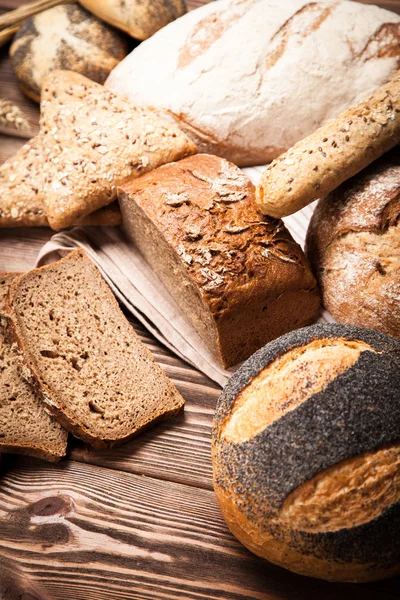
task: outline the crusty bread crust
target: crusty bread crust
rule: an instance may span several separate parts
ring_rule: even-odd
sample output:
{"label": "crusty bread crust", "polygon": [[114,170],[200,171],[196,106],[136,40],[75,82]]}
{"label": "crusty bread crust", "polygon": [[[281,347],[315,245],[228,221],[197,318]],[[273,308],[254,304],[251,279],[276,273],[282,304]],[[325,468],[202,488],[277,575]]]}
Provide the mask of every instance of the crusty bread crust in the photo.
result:
{"label": "crusty bread crust", "polygon": [[[150,39],[133,50],[111,73],[106,83],[107,87],[130,98],[135,104],[167,111],[174,116],[178,124],[195,142],[200,151],[220,155],[240,166],[266,164],[323,124],[371,94],[389,79],[398,68],[400,53],[400,17],[394,13],[369,5],[340,0],[325,0],[321,2],[306,0],[219,0],[196,9],[159,31]],[[91,0],[91,4],[103,5],[108,3]]]}
{"label": "crusty bread crust", "polygon": [[307,555],[290,546],[286,541],[275,536],[267,529],[257,526],[253,520],[247,518],[238,508],[232,497],[219,487],[214,487],[219,506],[226,522],[233,535],[238,539],[253,553],[279,566],[290,570],[301,575],[337,582],[346,582],[359,583],[376,581],[400,575],[400,564],[395,564],[389,567],[377,565],[373,563],[369,565],[364,564],[337,562],[331,560],[321,559],[312,555]]}
{"label": "crusty bread crust", "polygon": [[[151,425],[177,414],[183,409],[184,401],[182,397],[157,364],[152,354],[145,348],[146,359],[154,364],[154,372],[158,379],[163,378],[169,393],[170,409],[164,407],[165,398],[160,398],[160,410],[158,415],[128,434],[114,438],[110,435],[102,437],[92,432],[89,427],[78,418],[68,405],[63,402],[63,398],[58,396],[44,380],[44,374],[41,370],[25,337],[21,323],[21,318],[15,309],[15,299],[25,279],[34,277],[54,268],[53,263],[31,271],[15,280],[11,285],[8,302],[9,310],[12,320],[12,331],[14,339],[23,353],[26,365],[24,376],[40,394],[48,410],[65,429],[81,439],[89,443],[96,448],[109,448],[126,442]],[[110,314],[116,311],[122,315],[117,301],[108,286],[102,282],[104,295],[104,302],[108,304]],[[73,251],[61,260],[63,268],[68,272],[68,263],[77,259],[89,260],[83,250],[79,249]]]}
{"label": "crusty bread crust", "polygon": [[[43,191],[43,161],[41,136],[37,135],[22,146],[17,153],[0,166],[0,227],[48,227],[49,223],[46,215]],[[113,202],[109,205],[100,209],[89,215],[81,217],[75,221],[74,225],[107,226],[116,226],[121,224],[121,214],[117,203]]]}
{"label": "crusty bread crust", "polygon": [[100,2],[97,0],[82,0],[81,4],[94,14],[104,21],[128,33],[133,37],[139,40],[145,40],[172,21],[185,14],[187,10],[185,0],[104,0]]}
{"label": "crusty bread crust", "polygon": [[128,48],[126,36],[99,20],[76,3],[71,5],[57,6],[27,18],[23,23],[14,38],[10,48],[10,57],[19,86],[23,93],[36,102],[40,102],[41,89],[44,79],[49,72],[56,69],[70,69],[80,73],[99,83],[103,84],[111,70],[126,56]]}
{"label": "crusty bread crust", "polygon": [[[372,581],[400,573],[400,403],[400,342],[373,330],[341,325],[320,324],[292,332],[270,343],[250,358],[232,377],[218,400],[214,420],[212,451],[215,490],[223,513],[232,532],[252,551],[272,562],[301,574],[336,581]],[[241,410],[258,394],[262,395],[262,384],[268,385],[267,375],[279,376],[274,372],[293,351],[304,352],[310,363],[300,365],[298,375],[304,379],[295,406],[283,393],[272,419],[260,432],[258,412]],[[312,376],[315,369],[325,369],[324,355],[318,360],[317,346],[323,347],[336,346],[336,377],[331,373],[324,389],[320,389],[320,378]],[[245,420],[243,430],[247,435],[233,435],[229,428],[230,419],[241,416]],[[343,369],[340,344],[353,348],[347,368]],[[249,437],[248,431],[252,426],[255,435]]]}
{"label": "crusty bread crust", "polygon": [[306,251],[322,291],[324,304],[336,320],[354,325],[373,328],[400,339],[400,151],[396,148],[356,176],[343,184],[319,203],[310,222],[306,242]]}
{"label": "crusty bread crust", "polygon": [[57,229],[71,226],[77,219],[111,203],[116,197],[116,186],[122,183],[129,177],[136,177],[161,165],[195,153],[197,149],[191,140],[174,125],[162,120],[151,111],[137,107],[124,97],[120,97],[89,79],[71,71],[54,71],[47,77],[43,87],[41,107],[41,131],[44,162],[44,190],[47,216],[51,227]]}
{"label": "crusty bread crust", "polygon": [[213,155],[197,155],[165,166],[121,186],[118,191],[125,230],[173,296],[188,320],[192,323],[211,350],[226,367],[236,364],[246,358],[268,341],[293,328],[313,322],[319,311],[319,292],[301,248],[296,244],[282,222],[262,216],[257,209],[254,198],[254,187],[249,178],[232,163]]}
{"label": "crusty bread crust", "polygon": [[400,140],[400,70],[392,79],[365,101],[349,109],[317,130],[271,163],[262,174],[256,193],[257,202],[261,212],[277,217],[282,217],[292,214],[318,198],[322,198],[341,184],[398,144]]}

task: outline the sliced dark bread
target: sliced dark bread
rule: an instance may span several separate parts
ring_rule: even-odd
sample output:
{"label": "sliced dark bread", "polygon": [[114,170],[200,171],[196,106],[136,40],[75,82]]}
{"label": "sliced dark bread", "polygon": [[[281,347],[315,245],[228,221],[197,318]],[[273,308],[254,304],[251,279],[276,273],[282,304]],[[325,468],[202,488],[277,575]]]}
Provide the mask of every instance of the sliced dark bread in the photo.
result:
{"label": "sliced dark bread", "polygon": [[10,320],[6,313],[5,299],[8,293],[9,284],[19,275],[15,273],[0,273],[0,451],[27,454],[52,461],[56,461],[65,455],[67,442],[67,432],[46,411],[43,402],[30,385],[21,377],[20,372],[22,365],[20,352],[17,346],[8,339]]}
{"label": "sliced dark bread", "polygon": [[10,290],[11,313],[15,326],[15,333],[30,370],[39,385],[45,402],[62,425],[75,435],[97,447],[110,447],[128,440],[150,424],[179,412],[184,405],[184,401],[172,383],[156,363],[151,353],[142,343],[121,311],[111,291],[96,268],[82,250],[76,250],[60,261],[29,272],[16,280]]}
{"label": "sliced dark bread", "polygon": [[17,272],[0,272],[0,310],[3,314],[7,312],[6,305],[6,301],[8,294],[9,288],[13,280],[21,274]]}

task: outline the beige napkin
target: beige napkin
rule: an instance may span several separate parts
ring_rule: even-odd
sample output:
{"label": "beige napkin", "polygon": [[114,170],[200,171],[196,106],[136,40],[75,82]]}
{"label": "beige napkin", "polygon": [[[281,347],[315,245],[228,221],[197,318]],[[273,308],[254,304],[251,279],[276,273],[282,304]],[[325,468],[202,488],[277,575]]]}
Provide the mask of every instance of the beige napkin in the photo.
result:
{"label": "beige napkin", "polygon": [[[129,243],[120,228],[90,228],[78,227],[70,231],[55,234],[39,253],[36,265],[48,264],[78,247],[85,249],[91,259],[97,266],[118,299],[156,338],[173,352],[208,376],[223,387],[237,367],[226,370],[221,367],[205,345],[191,324],[184,319],[177,305],[163,285],[158,279],[133,245]],[[298,213],[284,220],[296,241],[304,247],[305,236],[313,208],[307,207]],[[256,184],[264,167],[243,169]],[[326,310],[319,321],[334,321]]]}

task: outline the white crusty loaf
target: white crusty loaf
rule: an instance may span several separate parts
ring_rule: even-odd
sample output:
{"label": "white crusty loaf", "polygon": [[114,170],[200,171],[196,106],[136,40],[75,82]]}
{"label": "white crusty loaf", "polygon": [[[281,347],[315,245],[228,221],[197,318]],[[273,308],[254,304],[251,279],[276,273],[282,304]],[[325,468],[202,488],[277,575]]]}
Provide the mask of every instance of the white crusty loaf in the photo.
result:
{"label": "white crusty loaf", "polygon": [[192,136],[200,151],[221,155],[241,166],[268,162],[314,131],[323,123],[371,94],[391,77],[398,67],[400,55],[400,16],[377,7],[344,0],[323,0],[316,2],[301,0],[220,0],[195,10],[170,24],[138,47],[113,70],[106,83],[109,88],[133,99],[135,103],[168,111],[176,118],[181,128]]}

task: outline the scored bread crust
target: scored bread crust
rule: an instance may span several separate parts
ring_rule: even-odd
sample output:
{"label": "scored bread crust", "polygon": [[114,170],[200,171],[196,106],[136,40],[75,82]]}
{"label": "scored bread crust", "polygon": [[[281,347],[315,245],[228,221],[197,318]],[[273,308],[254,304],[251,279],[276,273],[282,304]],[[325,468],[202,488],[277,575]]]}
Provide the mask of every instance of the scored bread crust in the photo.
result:
{"label": "scored bread crust", "polygon": [[81,4],[98,17],[108,23],[128,33],[133,37],[139,40],[145,40],[172,21],[178,18],[187,12],[185,0],[104,0],[100,2],[97,0],[82,0]]}
{"label": "scored bread crust", "polygon": [[179,125],[197,144],[200,152],[220,155],[240,166],[250,166],[268,163],[330,119],[371,94],[397,71],[400,52],[400,17],[394,13],[372,6],[347,1],[329,0],[314,2],[307,0],[219,0],[196,9],[164,28],[131,52],[111,73],[105,85],[116,92],[130,97],[135,103],[171,113]]}
{"label": "scored bread crust", "polygon": [[254,186],[248,177],[233,164],[216,156],[200,154],[163,166],[137,179],[129,181],[118,189],[119,198],[125,230],[167,288],[187,318],[192,323],[211,350],[225,366],[231,366],[245,359],[267,342],[293,328],[307,324],[316,318],[320,306],[319,291],[303,253],[281,221],[263,216],[257,209],[254,198]]}
{"label": "scored bread crust", "polygon": [[[271,343],[251,357],[233,376],[218,400],[214,421],[212,448],[214,486],[221,509],[232,532],[256,554],[298,573],[319,578],[341,581],[371,581],[400,573],[400,500],[398,491],[394,503],[379,504],[378,490],[382,487],[378,469],[374,467],[375,452],[385,447],[393,447],[395,456],[399,456],[400,436],[399,388],[400,344],[397,340],[371,330],[348,326],[319,324],[290,333]],[[299,406],[283,409],[283,414],[252,438],[233,442],[224,436],[224,428],[242,391],[251,386],[256,390],[258,378],[273,362],[295,348],[305,348],[316,340],[334,341],[350,340],[356,346],[362,341],[359,357],[354,364],[336,376],[324,389],[312,394],[313,378],[308,369],[304,373],[304,385],[308,395]],[[324,527],[324,511],[319,503],[326,502],[328,518],[333,507],[337,511],[340,507],[340,493],[350,494],[352,484],[357,489],[357,478],[348,482],[350,489],[344,489],[342,464],[347,460],[352,461],[354,474],[361,458],[370,452],[370,478],[376,478],[376,488],[372,486],[361,502],[350,497],[347,504],[358,517],[355,526],[345,512],[336,527]],[[311,504],[307,509],[307,527],[293,520],[285,508],[290,497],[319,474],[324,475],[327,494],[315,497],[316,509]],[[399,478],[398,463],[391,466]],[[329,509],[329,499],[336,503]],[[319,488],[310,486],[316,492]]]}
{"label": "scored bread crust", "polygon": [[[34,388],[39,392],[48,410],[65,429],[98,449],[114,447],[130,440],[151,425],[178,414],[184,408],[184,400],[156,362],[151,352],[137,339],[138,343],[142,346],[147,359],[153,363],[153,368],[157,370],[157,375],[163,376],[163,382],[167,382],[167,386],[171,401],[171,408],[166,411],[163,407],[159,415],[142,424],[129,434],[115,438],[108,437],[104,438],[94,435],[84,423],[76,417],[73,413],[52,390],[44,381],[42,373],[24,336],[18,315],[14,308],[14,301],[20,286],[26,277],[31,277],[50,270],[54,267],[54,263],[33,270],[15,280],[11,286],[8,299],[9,312],[12,319],[12,332],[13,338],[23,353],[27,370],[26,377]],[[107,285],[98,274],[104,287],[104,301],[109,304],[110,312],[115,311],[123,315],[116,299]],[[83,250],[78,249],[71,252],[57,263],[62,262],[64,267],[68,268],[68,262],[80,258],[88,261],[93,269],[97,272],[96,268],[90,261]],[[130,334],[137,336],[131,329]]]}
{"label": "scored bread crust", "polygon": [[400,151],[396,148],[332,192],[317,205],[310,222],[306,240],[306,252],[321,287],[324,305],[338,321],[360,326],[371,327],[400,339]]}

